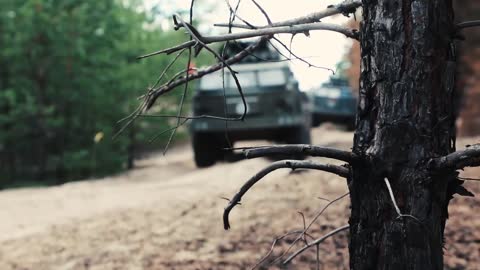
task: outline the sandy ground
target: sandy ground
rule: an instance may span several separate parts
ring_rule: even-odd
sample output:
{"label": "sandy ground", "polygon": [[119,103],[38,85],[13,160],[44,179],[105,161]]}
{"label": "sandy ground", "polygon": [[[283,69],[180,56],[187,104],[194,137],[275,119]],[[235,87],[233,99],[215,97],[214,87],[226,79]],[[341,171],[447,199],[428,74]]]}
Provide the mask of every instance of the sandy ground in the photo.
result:
{"label": "sandy ground", "polygon": [[[273,239],[290,231],[304,228],[301,212],[308,223],[320,208],[327,204],[326,199],[333,199],[347,192],[345,180],[332,175],[314,171],[291,173],[286,170],[277,171],[255,186],[244,198],[241,205],[233,210],[231,216],[232,229],[224,232],[221,217],[226,202],[222,197],[231,197],[245,180],[270,162],[265,159],[246,160],[232,163],[221,163],[210,168],[195,169],[189,145],[172,149],[167,156],[155,155],[138,162],[138,168],[127,173],[94,181],[77,182],[56,187],[12,190],[0,192],[0,270],[99,269],[249,269],[270,250]],[[461,198],[454,200],[446,234],[445,256],[448,269],[480,269],[480,199]],[[319,251],[320,269],[348,269],[347,233],[343,232],[323,244]],[[348,198],[333,205],[311,226],[310,233],[314,238],[338,226],[348,223]],[[353,133],[333,130],[327,126],[313,130],[314,143],[348,149],[351,145]],[[315,269],[316,253],[312,248],[297,258],[287,269]],[[277,256],[290,245],[294,237],[289,237],[275,248],[273,255]],[[480,182],[468,182],[468,187],[480,194]],[[274,262],[268,266],[264,265],[260,269],[281,269],[280,262]],[[465,171],[466,176],[479,176],[479,171]],[[460,143],[474,143],[473,138]],[[300,243],[291,250],[300,248]]]}

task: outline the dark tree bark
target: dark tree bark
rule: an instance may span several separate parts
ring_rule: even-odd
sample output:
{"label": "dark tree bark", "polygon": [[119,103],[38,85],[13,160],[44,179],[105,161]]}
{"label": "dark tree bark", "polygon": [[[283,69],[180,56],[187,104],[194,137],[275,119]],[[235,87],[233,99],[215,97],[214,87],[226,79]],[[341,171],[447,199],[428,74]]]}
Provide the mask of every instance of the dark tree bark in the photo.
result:
{"label": "dark tree bark", "polygon": [[[459,184],[455,169],[447,169],[441,172],[431,170],[428,161],[432,158],[445,155],[454,151],[455,136],[452,100],[455,69],[454,50],[452,40],[454,34],[453,13],[450,0],[363,0],[363,21],[361,27],[361,67],[360,94],[356,129],[353,152],[363,161],[352,165],[352,174],[349,180],[349,188],[351,193],[350,242],[350,269],[443,269],[443,237],[448,205],[454,187]],[[414,217],[399,217],[390,198],[384,177],[390,182],[397,203],[402,213]]]}

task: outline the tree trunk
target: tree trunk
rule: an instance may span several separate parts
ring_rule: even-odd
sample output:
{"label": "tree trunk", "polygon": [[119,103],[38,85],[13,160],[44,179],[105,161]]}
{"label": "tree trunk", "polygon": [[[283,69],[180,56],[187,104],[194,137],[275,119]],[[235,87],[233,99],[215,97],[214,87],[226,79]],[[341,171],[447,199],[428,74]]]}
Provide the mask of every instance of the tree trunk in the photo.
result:
{"label": "tree trunk", "polygon": [[[455,169],[434,173],[429,170],[428,160],[433,157],[442,156],[454,151],[455,137],[452,100],[455,70],[454,50],[452,41],[454,30],[451,0],[363,0],[363,20],[361,28],[361,72],[359,105],[353,151],[365,160],[360,164],[353,164],[349,185],[352,206],[350,221],[350,269],[443,269],[442,243],[448,204],[451,197],[451,186],[457,183]],[[398,216],[385,182],[386,177],[391,185],[396,203],[404,216]]]}

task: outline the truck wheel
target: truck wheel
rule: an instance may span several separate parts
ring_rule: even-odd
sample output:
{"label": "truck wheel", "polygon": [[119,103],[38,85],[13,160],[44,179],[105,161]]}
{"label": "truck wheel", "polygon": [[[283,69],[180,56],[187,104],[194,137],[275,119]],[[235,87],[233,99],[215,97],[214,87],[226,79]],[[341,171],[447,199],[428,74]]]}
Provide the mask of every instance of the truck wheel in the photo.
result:
{"label": "truck wheel", "polygon": [[353,120],[354,121],[350,121],[346,126],[346,130],[349,131],[355,131],[355,121]]}
{"label": "truck wheel", "polygon": [[322,122],[319,117],[312,117],[312,127],[317,127],[321,125],[322,123]]}
{"label": "truck wheel", "polygon": [[301,127],[300,127],[293,129],[287,141],[287,143],[292,144],[310,144],[311,142],[310,129],[307,128],[303,126]]}
{"label": "truck wheel", "polygon": [[[289,144],[311,144],[311,142],[310,129],[303,126],[293,129],[289,135],[290,135],[286,141]],[[285,158],[292,158],[298,160],[302,160],[306,158],[306,156],[301,154],[297,155]]]}
{"label": "truck wheel", "polygon": [[211,138],[213,137],[208,134],[192,134],[192,143],[194,155],[194,159],[197,167],[202,168],[211,166],[215,164],[217,157],[217,150],[214,143]]}

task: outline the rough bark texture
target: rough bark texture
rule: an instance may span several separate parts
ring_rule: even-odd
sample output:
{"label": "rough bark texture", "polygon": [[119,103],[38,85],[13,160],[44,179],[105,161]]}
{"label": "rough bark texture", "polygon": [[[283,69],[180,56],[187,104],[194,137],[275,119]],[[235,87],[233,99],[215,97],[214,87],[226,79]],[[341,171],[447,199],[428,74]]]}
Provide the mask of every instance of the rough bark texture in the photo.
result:
{"label": "rough bark texture", "polygon": [[[452,103],[455,65],[451,38],[454,30],[451,0],[363,0],[363,21],[361,27],[361,69],[360,92],[356,131],[354,141],[354,152],[366,161],[354,165],[349,183],[352,209],[350,221],[350,259],[351,269],[443,269],[442,241],[450,196],[449,185],[455,182],[456,172],[452,170],[434,174],[429,168],[428,159],[453,152],[454,148],[455,134]],[[413,215],[418,221],[410,217],[398,217],[384,181],[385,176],[389,181],[402,214]]]}
{"label": "rough bark texture", "polygon": [[[480,106],[477,105],[480,103],[480,31],[476,28],[465,29],[461,32],[465,37],[465,41],[457,41],[458,48],[457,57],[458,76],[456,85],[457,93],[455,102],[457,102],[457,124],[458,136],[475,136],[480,134]],[[454,0],[455,19],[456,23],[480,19],[480,0]],[[354,41],[348,54],[348,58],[352,65],[347,70],[351,88],[357,93],[358,91],[358,82],[360,75],[360,44]],[[354,28],[358,28],[358,22],[352,19],[349,23],[349,27]]]}

